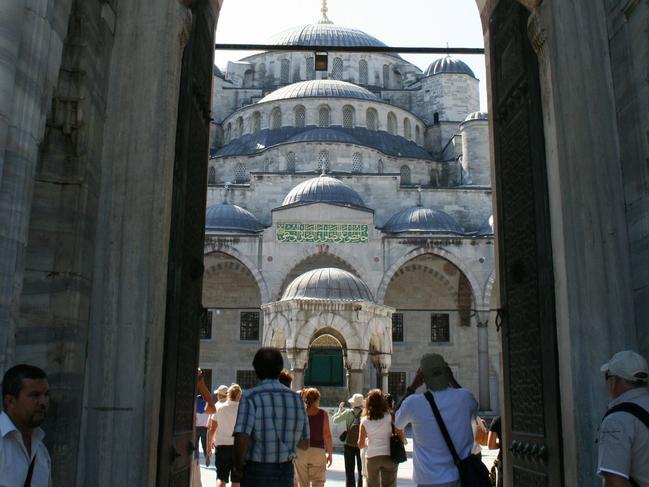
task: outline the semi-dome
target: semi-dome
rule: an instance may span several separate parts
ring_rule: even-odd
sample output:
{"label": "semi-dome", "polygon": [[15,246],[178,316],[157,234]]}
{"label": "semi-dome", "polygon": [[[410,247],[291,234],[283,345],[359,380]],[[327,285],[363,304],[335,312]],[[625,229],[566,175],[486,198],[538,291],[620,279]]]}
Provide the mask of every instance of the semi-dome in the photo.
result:
{"label": "semi-dome", "polygon": [[488,120],[488,114],[489,113],[485,112],[476,111],[476,112],[471,113],[465,118],[464,122],[476,120],[484,120],[484,121]]}
{"label": "semi-dome", "polygon": [[337,80],[309,80],[291,84],[278,89],[270,93],[261,99],[258,103],[291,99],[310,97],[327,97],[350,98],[365,100],[380,101],[378,97],[368,90],[364,88],[348,82]]}
{"label": "semi-dome", "polygon": [[427,69],[424,75],[426,77],[439,74],[466,74],[475,78],[475,74],[467,64],[460,60],[447,55],[446,57],[438,59],[432,62]]}
{"label": "semi-dome", "polygon": [[387,47],[384,43],[372,36],[359,30],[330,23],[315,23],[293,27],[272,36],[266,43],[275,45],[326,46],[350,46],[373,47]]}
{"label": "semi-dome", "polygon": [[480,228],[477,233],[478,236],[493,236],[494,234],[494,228],[493,223],[494,223],[493,219],[493,215],[491,215],[488,219]]}
{"label": "semi-dome", "polygon": [[224,203],[213,205],[207,208],[206,213],[206,223],[205,225],[207,230],[222,230],[255,233],[262,231],[264,227],[251,212],[234,204]]}
{"label": "semi-dome", "polygon": [[286,141],[286,143],[309,142],[329,142],[348,143],[362,145],[359,141],[351,135],[342,131],[328,128],[316,128],[314,129],[305,131],[292,137]]}
{"label": "semi-dome", "polygon": [[297,299],[344,301],[366,301],[373,302],[373,297],[366,283],[362,280],[349,272],[338,268],[319,268],[300,275],[289,284],[283,294],[281,301]]}
{"label": "semi-dome", "polygon": [[324,175],[304,181],[292,189],[283,200],[282,206],[298,203],[324,202],[344,205],[356,207],[365,208],[364,202],[356,191],[338,179]]}
{"label": "semi-dome", "polygon": [[394,233],[417,232],[425,233],[454,234],[464,235],[463,230],[453,217],[441,210],[437,210],[419,206],[404,209],[393,215],[383,227],[382,231],[388,233]]}

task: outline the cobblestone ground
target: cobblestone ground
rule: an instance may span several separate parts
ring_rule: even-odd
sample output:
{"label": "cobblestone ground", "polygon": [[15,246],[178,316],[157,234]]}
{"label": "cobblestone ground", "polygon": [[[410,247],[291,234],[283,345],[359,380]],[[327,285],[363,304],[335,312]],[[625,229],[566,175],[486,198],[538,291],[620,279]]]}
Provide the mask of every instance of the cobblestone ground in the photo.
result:
{"label": "cobblestone ground", "polygon": [[[335,452],[332,465],[327,472],[327,479],[326,483],[327,487],[345,487],[345,483],[344,460],[342,452]],[[406,446],[409,456],[408,460],[404,463],[399,465],[397,485],[405,487],[416,486],[412,481],[412,460],[411,456],[412,446],[412,440],[410,437]],[[216,483],[216,473],[214,465],[205,468],[204,459],[201,455],[201,479],[203,487],[215,487]],[[497,454],[497,450],[489,450],[483,447],[482,452],[483,461],[490,469]]]}

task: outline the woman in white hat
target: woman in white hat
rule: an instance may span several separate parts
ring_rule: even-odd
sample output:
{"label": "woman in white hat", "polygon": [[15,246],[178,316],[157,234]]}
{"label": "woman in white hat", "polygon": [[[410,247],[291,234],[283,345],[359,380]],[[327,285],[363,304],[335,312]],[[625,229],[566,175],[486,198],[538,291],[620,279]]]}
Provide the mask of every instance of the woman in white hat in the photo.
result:
{"label": "woman in white hat", "polygon": [[[342,434],[346,437],[341,439],[344,443],[344,453],[346,480],[346,487],[362,487],[362,467],[360,451],[358,447],[358,441],[360,429],[360,424],[363,411],[364,399],[363,394],[355,393],[347,400],[352,408],[345,408],[345,403],[341,401],[338,411],[332,418],[334,423],[345,423],[346,431]],[[355,473],[356,467],[358,470],[358,479],[355,478]]]}

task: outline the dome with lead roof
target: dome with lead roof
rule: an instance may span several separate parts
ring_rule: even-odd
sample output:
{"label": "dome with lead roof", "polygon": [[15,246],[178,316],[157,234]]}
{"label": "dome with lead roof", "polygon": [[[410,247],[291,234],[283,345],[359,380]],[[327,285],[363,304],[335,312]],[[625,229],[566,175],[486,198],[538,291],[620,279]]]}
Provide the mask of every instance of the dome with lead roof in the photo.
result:
{"label": "dome with lead roof", "polygon": [[488,113],[486,112],[482,112],[478,111],[476,112],[471,113],[465,118],[464,122],[479,120],[483,121],[487,121],[488,119]]}
{"label": "dome with lead roof", "polygon": [[439,74],[466,74],[475,78],[475,74],[467,64],[460,60],[447,55],[446,57],[438,59],[432,62],[427,69],[424,75],[426,77]]}
{"label": "dome with lead roof", "polygon": [[377,47],[388,47],[384,43],[372,36],[357,29],[342,26],[331,23],[315,23],[290,28],[272,36],[266,43],[275,45],[326,46],[346,46]]}
{"label": "dome with lead roof", "polygon": [[206,230],[218,230],[235,231],[253,233],[260,232],[265,228],[254,215],[247,210],[236,205],[223,202],[224,203],[213,205],[207,208],[206,213],[206,222],[205,224]]}
{"label": "dome with lead roof", "polygon": [[454,218],[443,211],[419,206],[404,209],[393,215],[383,227],[382,231],[388,233],[404,233],[411,232],[464,235],[464,231]]}
{"label": "dome with lead roof", "polygon": [[319,268],[307,272],[299,276],[289,284],[283,294],[281,301],[285,301],[294,299],[313,300],[352,301],[374,301],[370,290],[365,282],[350,272],[337,268]]}
{"label": "dome with lead roof", "polygon": [[314,80],[302,81],[291,84],[278,89],[270,93],[261,99],[258,103],[309,97],[348,98],[376,101],[381,101],[378,97],[367,89],[349,82],[343,81],[326,79],[328,80]]}
{"label": "dome with lead roof", "polygon": [[360,208],[366,208],[362,199],[356,191],[338,179],[324,175],[304,181],[292,189],[283,200],[282,206],[300,203],[314,203],[319,202],[332,203]]}

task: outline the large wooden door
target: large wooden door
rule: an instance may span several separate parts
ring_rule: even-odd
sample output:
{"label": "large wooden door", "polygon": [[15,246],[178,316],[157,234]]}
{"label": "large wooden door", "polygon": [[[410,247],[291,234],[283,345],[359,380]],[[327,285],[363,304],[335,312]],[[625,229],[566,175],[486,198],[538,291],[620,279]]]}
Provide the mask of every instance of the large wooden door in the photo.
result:
{"label": "large wooden door", "polygon": [[528,11],[514,0],[500,0],[490,22],[490,34],[496,179],[502,318],[502,335],[504,362],[505,420],[504,427],[507,441],[503,448],[510,485],[518,487],[555,487],[563,485],[563,477],[554,286],[544,142],[538,64],[527,34]]}
{"label": "large wooden door", "polygon": [[194,400],[196,393],[196,370],[198,362],[199,332],[201,320],[206,316],[201,301],[202,290],[204,229],[209,141],[210,108],[215,20],[208,0],[197,0],[192,3],[193,18],[191,35],[183,54],[175,153],[170,241],[168,261],[167,295],[161,412],[160,417],[157,487],[189,487],[193,450]]}

